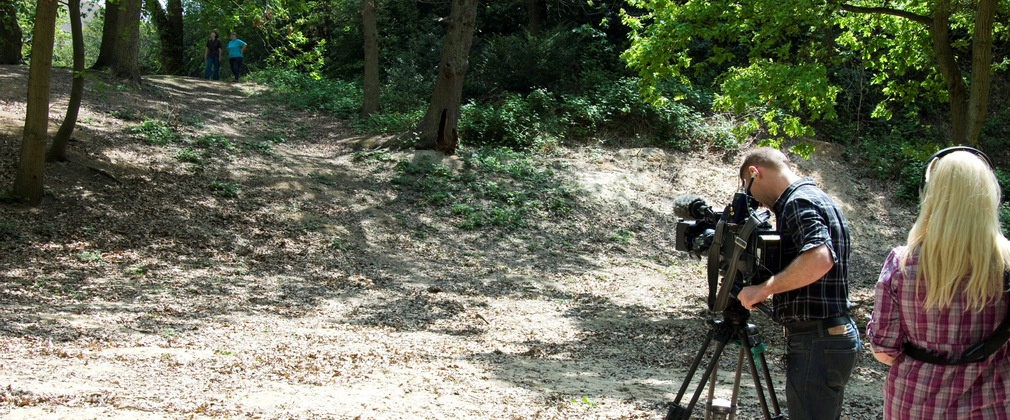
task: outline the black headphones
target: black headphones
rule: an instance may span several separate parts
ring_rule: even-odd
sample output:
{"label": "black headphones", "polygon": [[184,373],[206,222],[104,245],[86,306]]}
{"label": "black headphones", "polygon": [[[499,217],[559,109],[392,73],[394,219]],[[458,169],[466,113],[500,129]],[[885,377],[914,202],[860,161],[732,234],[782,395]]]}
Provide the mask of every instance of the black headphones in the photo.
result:
{"label": "black headphones", "polygon": [[948,154],[959,151],[966,151],[974,154],[986,163],[990,170],[994,172],[994,167],[991,161],[987,155],[981,151],[975,148],[966,146],[956,146],[952,147],[946,148],[935,153],[927,160],[921,176],[919,188],[919,195],[921,197],[925,189],[932,166],[941,158]]}

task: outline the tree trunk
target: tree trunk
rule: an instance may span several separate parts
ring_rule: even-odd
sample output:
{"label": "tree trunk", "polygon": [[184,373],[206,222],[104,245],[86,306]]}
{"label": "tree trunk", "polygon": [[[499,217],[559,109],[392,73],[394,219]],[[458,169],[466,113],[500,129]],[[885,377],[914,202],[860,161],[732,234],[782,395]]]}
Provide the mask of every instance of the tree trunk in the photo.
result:
{"label": "tree trunk", "polygon": [[111,67],[114,63],[115,59],[116,41],[120,38],[116,35],[121,33],[119,25],[120,5],[120,0],[105,0],[104,22],[102,40],[98,56],[92,67],[94,69],[101,69]]}
{"label": "tree trunk", "polygon": [[528,24],[527,28],[530,33],[534,35],[539,34],[539,33],[543,26],[546,18],[547,8],[546,2],[543,0],[525,0],[526,7],[528,14]]}
{"label": "tree trunk", "polygon": [[37,0],[29,75],[26,118],[18,172],[15,178],[13,189],[14,195],[24,198],[31,205],[38,205],[41,201],[43,194],[44,162],[49,118],[50,77],[52,62],[56,18],[58,7],[57,0]]}
{"label": "tree trunk", "polygon": [[184,41],[183,8],[181,0],[168,0],[166,5],[169,23],[169,29],[174,40],[172,45],[173,49],[172,57],[175,62],[170,69],[172,74],[180,74],[185,66],[184,53],[185,46]]}
{"label": "tree trunk", "polygon": [[21,64],[22,60],[22,33],[17,21],[17,11],[11,1],[2,1],[0,4],[0,64]]}
{"label": "tree trunk", "polygon": [[967,90],[959,67],[956,62],[953,49],[950,42],[949,32],[950,28],[949,17],[951,12],[950,0],[938,0],[934,12],[931,33],[934,50],[938,66],[945,80],[948,93],[948,100],[951,108],[952,134],[952,140],[954,144],[966,144],[968,131],[968,105]]}
{"label": "tree trunk", "polygon": [[66,147],[75,128],[83,94],[85,69],[85,49],[82,28],[80,5],[81,0],[68,0],[70,23],[72,31],[73,59],[73,81],[66,116],[47,153],[46,162],[66,161]]}
{"label": "tree trunk", "polygon": [[[181,19],[182,7],[178,0],[172,0],[167,3],[168,10],[162,7],[159,0],[143,0],[145,8],[149,13],[159,35],[161,50],[161,66],[160,73],[167,74],[177,74],[183,66],[183,42],[181,34],[182,23]],[[178,18],[172,14],[179,13]]]}
{"label": "tree trunk", "polygon": [[121,79],[125,79],[137,85],[141,84],[141,77],[139,63],[139,35],[141,0],[120,0],[122,4],[121,14],[118,19],[122,29],[115,44],[115,60],[110,66],[113,76]]}
{"label": "tree trunk", "polygon": [[974,33],[972,39],[973,45],[970,86],[970,93],[967,114],[967,132],[966,143],[971,146],[977,146],[979,135],[986,119],[992,73],[992,51],[994,19],[998,0],[980,0],[976,15]]}
{"label": "tree trunk", "polygon": [[478,0],[453,0],[450,17],[446,21],[448,29],[440,55],[440,62],[433,97],[425,115],[418,127],[419,137],[414,147],[420,149],[435,149],[450,155],[454,153],[459,143],[457,130],[464,77],[468,67],[468,56],[473,36]]}
{"label": "tree trunk", "polygon": [[362,29],[364,41],[364,66],[363,99],[362,107],[359,117],[366,118],[379,110],[379,80],[378,57],[377,28],[375,0],[362,0]]}

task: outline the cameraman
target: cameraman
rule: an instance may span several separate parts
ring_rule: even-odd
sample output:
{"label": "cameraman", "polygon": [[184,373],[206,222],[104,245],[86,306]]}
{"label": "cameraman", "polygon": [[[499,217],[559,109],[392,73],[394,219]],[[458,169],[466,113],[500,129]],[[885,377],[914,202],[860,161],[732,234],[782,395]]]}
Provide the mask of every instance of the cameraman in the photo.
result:
{"label": "cameraman", "polygon": [[745,308],[754,309],[754,305],[772,296],[774,318],[784,326],[787,342],[786,365],[786,393],[789,419],[840,419],[845,386],[861,351],[858,329],[849,315],[847,268],[849,252],[849,235],[845,219],[840,210],[830,197],[815,185],[812,179],[799,177],[789,167],[788,158],[779,150],[771,148],[757,148],[746,156],[740,168],[740,176],[749,192],[758,202],[774,211],[781,236],[783,260],[791,261],[787,267],[763,283],[743,288],[737,297]]}

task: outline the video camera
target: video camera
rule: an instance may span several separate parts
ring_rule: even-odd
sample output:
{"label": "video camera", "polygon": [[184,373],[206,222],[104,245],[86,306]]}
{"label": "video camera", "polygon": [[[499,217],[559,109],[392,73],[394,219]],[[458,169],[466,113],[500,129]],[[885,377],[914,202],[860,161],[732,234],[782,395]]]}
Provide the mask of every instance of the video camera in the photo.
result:
{"label": "video camera", "polygon": [[[769,221],[770,211],[757,211],[757,202],[743,190],[735,194],[731,204],[718,213],[705,203],[701,197],[692,194],[680,195],[673,200],[674,212],[678,219],[675,248],[700,258],[704,256],[708,258],[708,270],[709,290],[708,305],[710,310],[723,312],[730,303],[730,297],[735,295],[744,286],[762,283],[781,270],[788,261],[782,261],[780,237]],[[724,279],[720,285],[719,276]]]}

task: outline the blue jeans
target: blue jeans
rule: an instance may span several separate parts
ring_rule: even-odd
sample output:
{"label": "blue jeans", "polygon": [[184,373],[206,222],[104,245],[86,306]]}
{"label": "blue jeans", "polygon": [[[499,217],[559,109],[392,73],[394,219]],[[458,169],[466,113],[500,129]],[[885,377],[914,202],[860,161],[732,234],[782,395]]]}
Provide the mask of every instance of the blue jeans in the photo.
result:
{"label": "blue jeans", "polygon": [[239,80],[240,69],[242,61],[242,57],[231,57],[230,60],[230,67],[234,77],[235,82]]}
{"label": "blue jeans", "polygon": [[206,79],[219,80],[220,62],[220,56],[208,56],[206,60],[205,74],[204,78]]}
{"label": "blue jeans", "polygon": [[787,337],[786,374],[786,394],[789,420],[836,420],[840,418],[845,386],[855,366],[862,348],[858,328],[854,323],[850,323],[843,334],[831,335],[825,330],[800,334],[792,334]]}

